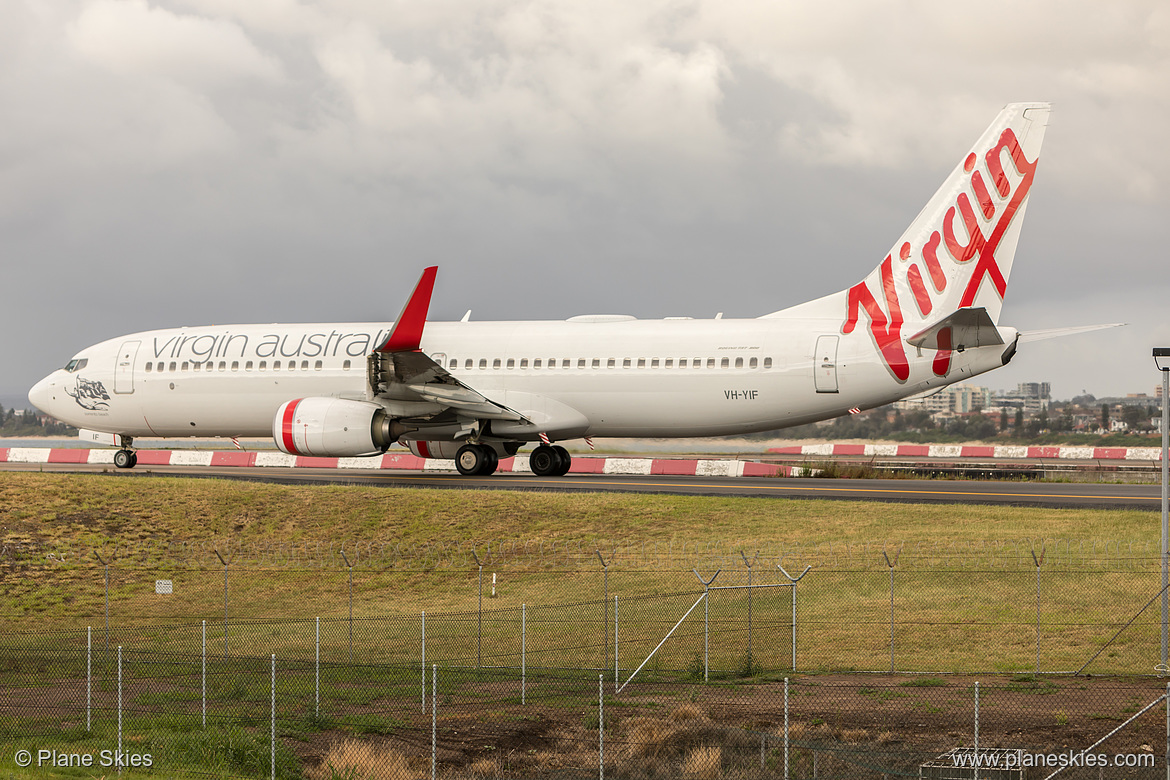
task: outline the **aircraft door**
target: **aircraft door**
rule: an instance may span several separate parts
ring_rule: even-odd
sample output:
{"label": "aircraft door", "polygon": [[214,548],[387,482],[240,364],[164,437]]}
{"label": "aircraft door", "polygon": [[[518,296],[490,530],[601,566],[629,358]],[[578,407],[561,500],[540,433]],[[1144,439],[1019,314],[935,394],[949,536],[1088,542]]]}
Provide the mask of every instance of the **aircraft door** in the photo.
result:
{"label": "aircraft door", "polygon": [[446,353],[438,352],[430,355],[431,359],[440,366],[447,369],[446,362]]}
{"label": "aircraft door", "polygon": [[836,366],[839,337],[835,335],[824,335],[817,338],[814,371],[816,393],[838,393],[837,371]]}
{"label": "aircraft door", "polygon": [[115,368],[114,385],[114,392],[121,394],[134,393],[134,365],[140,341],[127,341],[120,346]]}

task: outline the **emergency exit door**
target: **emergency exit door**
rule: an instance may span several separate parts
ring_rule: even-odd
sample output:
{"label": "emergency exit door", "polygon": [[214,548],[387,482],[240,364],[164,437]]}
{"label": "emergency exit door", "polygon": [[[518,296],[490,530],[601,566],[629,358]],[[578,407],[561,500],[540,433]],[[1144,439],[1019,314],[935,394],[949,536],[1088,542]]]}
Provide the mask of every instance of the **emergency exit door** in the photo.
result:
{"label": "emergency exit door", "polygon": [[837,370],[836,366],[839,337],[835,335],[824,335],[817,338],[816,344],[815,365],[814,372],[816,393],[838,393]]}

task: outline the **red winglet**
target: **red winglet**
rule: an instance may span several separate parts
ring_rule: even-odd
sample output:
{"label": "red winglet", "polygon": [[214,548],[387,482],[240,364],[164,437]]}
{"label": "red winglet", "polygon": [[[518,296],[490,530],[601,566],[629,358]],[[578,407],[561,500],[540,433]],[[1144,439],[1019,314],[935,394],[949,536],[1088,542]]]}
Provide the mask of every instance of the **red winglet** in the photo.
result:
{"label": "red winglet", "polygon": [[416,351],[420,349],[420,345],[437,271],[437,266],[425,268],[419,281],[395,323],[394,329],[386,340],[376,351],[384,352]]}

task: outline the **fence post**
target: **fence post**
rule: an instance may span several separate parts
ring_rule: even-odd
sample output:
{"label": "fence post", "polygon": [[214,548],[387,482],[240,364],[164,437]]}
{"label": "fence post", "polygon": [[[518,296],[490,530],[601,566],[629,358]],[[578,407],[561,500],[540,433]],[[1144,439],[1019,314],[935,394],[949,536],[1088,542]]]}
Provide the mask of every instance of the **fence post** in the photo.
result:
{"label": "fence post", "polygon": [[979,713],[980,695],[979,682],[975,680],[974,687],[974,780],[978,780],[979,776]]}
{"label": "fence post", "polygon": [[432,665],[432,732],[431,755],[431,779],[436,780],[437,758],[437,665]]}
{"label": "fence post", "polygon": [[1165,757],[1167,769],[1167,780],[1170,780],[1170,682],[1168,682],[1166,692],[1166,736]]}
{"label": "fence post", "polygon": [[122,646],[117,646],[117,672],[118,676],[117,691],[117,750],[116,763],[118,774],[121,774],[122,736]]}
{"label": "fence post", "polygon": [[694,574],[704,586],[704,682],[709,682],[709,592],[710,586],[714,581],[722,569],[718,570],[708,581],[704,581],[701,575],[699,575],[696,569],[693,569]]}
{"label": "fence post", "polygon": [[426,712],[426,660],[426,634],[425,611],[422,611],[421,616],[421,673],[422,705],[422,712]]}
{"label": "fence post", "polygon": [[741,550],[740,554],[748,571],[748,662],[747,667],[749,674],[753,666],[753,646],[752,642],[753,626],[753,597],[752,582],[753,566],[758,558],[759,553],[758,550],[750,563],[747,559],[745,553]]}
{"label": "fence post", "polygon": [[1041,569],[1046,553],[1046,543],[1044,543],[1039,558],[1037,558],[1034,548],[1030,551],[1036,567],[1036,662],[1035,671],[1039,675],[1040,667],[1040,648],[1041,626],[1040,622],[1041,608],[1041,593],[1040,589],[1041,579]]}
{"label": "fence post", "polygon": [[619,644],[618,640],[619,634],[618,603],[618,596],[614,595],[614,672],[615,692],[616,694],[619,682]]}
{"label": "fence post", "polygon": [[224,568],[224,619],[223,623],[224,637],[224,658],[227,659],[228,655],[228,563],[218,551],[218,548],[213,550],[221,562]]}
{"label": "fence post", "polygon": [[320,619],[318,615],[315,620],[315,717],[320,718],[320,709],[319,705],[320,701],[319,693],[320,687]]}
{"label": "fence post", "polygon": [[472,554],[478,567],[478,612],[477,635],[477,670],[482,666],[482,602],[483,580],[482,574],[483,566],[478,557],[477,553],[473,548]]}
{"label": "fence post", "polygon": [[95,549],[94,551],[95,557],[103,564],[104,568],[105,620],[105,649],[107,662],[108,664],[109,636],[110,631],[109,626],[109,565]]}
{"label": "fence post", "polygon": [[522,705],[526,704],[526,604],[522,604],[522,635],[521,658],[522,680]]}
{"label": "fence post", "polygon": [[92,690],[92,627],[87,625],[87,649],[86,666],[87,670],[86,674],[87,680],[86,711],[86,728],[87,732],[91,731]]}
{"label": "fence post", "polygon": [[275,666],[275,654],[271,654],[271,722],[270,743],[271,779],[275,780],[276,774],[276,765],[275,761],[276,745],[276,699]]}
{"label": "fence post", "polygon": [[599,693],[599,780],[604,780],[604,710],[603,687],[603,674],[599,674],[599,685],[598,689]]}
{"label": "fence post", "polygon": [[599,549],[595,549],[595,554],[602,566],[604,574],[603,611],[603,625],[606,657],[602,669],[607,668],[609,659],[608,655],[609,651],[608,621],[608,564],[601,554]]}
{"label": "fence post", "polygon": [[202,620],[201,649],[201,714],[202,727],[206,729],[206,706],[207,702],[206,689],[206,664],[207,660],[206,645],[206,620]]}
{"label": "fence post", "polygon": [[348,613],[349,611],[348,626],[349,664],[353,664],[353,603],[352,599],[353,591],[353,566],[349,562],[343,549],[340,552],[348,568]]}
{"label": "fence post", "polygon": [[784,678],[784,771],[783,776],[784,780],[788,780],[789,776],[789,677]]}
{"label": "fence post", "polygon": [[892,562],[884,549],[882,552],[889,570],[890,592],[890,673],[894,673],[894,570],[903,547],[900,546]]}
{"label": "fence post", "polygon": [[786,571],[780,563],[776,566],[791,583],[791,598],[792,608],[791,631],[791,668],[794,673],[796,670],[797,638],[797,584],[811,570],[811,565],[806,565],[805,569],[795,578]]}

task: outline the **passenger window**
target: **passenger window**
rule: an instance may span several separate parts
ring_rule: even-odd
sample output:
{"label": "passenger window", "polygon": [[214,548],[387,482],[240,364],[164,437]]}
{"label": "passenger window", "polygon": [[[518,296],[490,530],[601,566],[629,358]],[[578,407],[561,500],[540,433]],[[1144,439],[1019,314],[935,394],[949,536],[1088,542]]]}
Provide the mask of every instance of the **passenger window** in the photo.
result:
{"label": "passenger window", "polygon": [[528,368],[528,362],[529,362],[527,358],[523,359],[521,359],[519,366],[522,369]]}
{"label": "passenger window", "polygon": [[578,360],[578,368],[583,370],[586,366],[586,360],[582,358]]}
{"label": "passenger window", "polygon": [[249,371],[253,370],[254,365],[252,361],[247,361],[245,364],[245,371]]}
{"label": "passenger window", "polygon": [[237,361],[233,361],[231,365],[231,369],[234,373],[234,371],[238,371],[239,367],[239,362]]}
{"label": "passenger window", "polygon": [[147,362],[145,366],[145,371],[147,372],[151,372],[152,370],[152,362]]}
{"label": "passenger window", "polygon": [[219,371],[225,371],[226,369],[226,361],[220,361],[218,367]]}
{"label": "passenger window", "polygon": [[[263,371],[265,371],[267,366],[265,361],[260,361],[258,366],[258,370]],[[345,362],[348,364],[348,361]]]}
{"label": "passenger window", "polygon": [[673,359],[665,359],[664,363],[664,367],[668,369],[673,368]]}
{"label": "passenger window", "polygon": [[485,358],[481,358],[479,362],[479,369],[484,371],[487,367],[487,361]]}
{"label": "passenger window", "polygon": [[713,358],[708,358],[707,361],[707,368],[710,369],[714,369],[715,367],[715,359]]}
{"label": "passenger window", "polygon": [[287,370],[291,371],[295,371],[297,366],[295,360],[290,360],[287,365]]}
{"label": "passenger window", "polygon": [[646,366],[646,361],[643,357],[638,359],[637,367],[640,368],[645,368]]}
{"label": "passenger window", "polygon": [[507,360],[507,368],[510,369],[514,369],[515,367],[515,359],[510,358],[508,359]]}
{"label": "passenger window", "polygon": [[735,361],[735,368],[739,369],[743,368],[743,364],[744,362],[742,357],[737,357]]}
{"label": "passenger window", "polygon": [[679,368],[684,368],[684,369],[688,367],[688,363],[687,359],[683,358],[684,359],[679,359]]}
{"label": "passenger window", "polygon": [[277,360],[273,362],[273,370],[280,370],[281,368],[281,361]]}
{"label": "passenger window", "polygon": [[318,359],[315,363],[315,370],[321,370],[323,367],[323,361],[319,360]]}
{"label": "passenger window", "polygon": [[767,356],[764,360],[763,368],[768,369],[772,367],[772,358]]}
{"label": "passenger window", "polygon": [[451,359],[450,359],[448,368],[452,369],[456,369],[458,365],[458,360],[453,358]]}
{"label": "passenger window", "polygon": [[351,369],[351,361],[347,359],[343,363],[342,369],[347,371]]}
{"label": "passenger window", "polygon": [[181,371],[188,371],[189,369],[189,362],[187,361],[183,361],[181,365]]}
{"label": "passenger window", "polygon": [[659,366],[659,359],[655,358],[651,360],[651,368],[658,368]]}
{"label": "passenger window", "polygon": [[302,360],[301,363],[301,370],[308,370],[309,366],[309,364],[307,360]]}
{"label": "passenger window", "polygon": [[493,360],[493,369],[499,369],[501,366],[501,358],[497,358]]}
{"label": "passenger window", "polygon": [[730,362],[729,358],[725,357],[720,360],[720,368],[726,369],[730,367]]}
{"label": "passenger window", "polygon": [[627,369],[631,367],[631,359],[626,357],[623,361],[623,368],[627,368]]}
{"label": "passenger window", "polygon": [[466,359],[465,362],[465,370],[469,370],[473,368],[473,360],[471,359]]}
{"label": "passenger window", "polygon": [[755,357],[751,357],[749,363],[749,367],[752,369],[756,369],[758,366],[758,359]]}
{"label": "passenger window", "polygon": [[542,359],[534,359],[533,363],[533,367],[534,369],[538,369],[542,367]]}
{"label": "passenger window", "polygon": [[592,361],[592,368],[596,369],[601,367],[600,366],[600,359],[598,358],[593,358]]}
{"label": "passenger window", "polygon": [[563,359],[562,366],[563,369],[567,369],[571,367],[571,363],[570,359]]}

